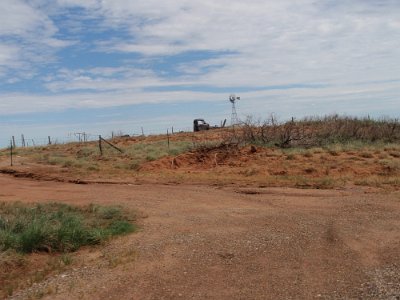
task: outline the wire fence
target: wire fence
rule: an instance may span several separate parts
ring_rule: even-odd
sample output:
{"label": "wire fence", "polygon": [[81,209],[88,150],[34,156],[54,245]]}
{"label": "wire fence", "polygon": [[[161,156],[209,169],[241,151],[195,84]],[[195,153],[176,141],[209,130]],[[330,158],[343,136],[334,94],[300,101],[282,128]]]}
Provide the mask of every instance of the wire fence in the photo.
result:
{"label": "wire fence", "polygon": [[192,131],[192,128],[188,127],[184,128],[177,128],[173,126],[169,128],[146,130],[143,127],[134,133],[125,133],[121,130],[113,131],[107,134],[80,132],[69,133],[69,134],[62,136],[55,135],[39,136],[33,136],[21,134],[16,135],[12,135],[8,138],[0,137],[0,149],[8,148],[12,145],[14,148],[19,147],[32,147],[50,145],[74,143],[75,142],[81,143],[98,141],[100,135],[101,136],[106,139],[111,139],[117,137],[133,137],[157,135],[169,133],[170,134]]}

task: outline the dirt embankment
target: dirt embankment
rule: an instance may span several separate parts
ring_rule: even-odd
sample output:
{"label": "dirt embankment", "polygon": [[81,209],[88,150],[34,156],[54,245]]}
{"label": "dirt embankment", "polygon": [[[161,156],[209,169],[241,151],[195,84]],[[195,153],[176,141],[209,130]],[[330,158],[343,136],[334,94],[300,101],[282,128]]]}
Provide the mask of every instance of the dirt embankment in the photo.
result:
{"label": "dirt embankment", "polygon": [[229,141],[224,136],[229,131],[213,130],[209,132],[189,133],[181,133],[170,136],[170,147],[165,135],[113,139],[113,143],[124,150],[123,154],[110,147],[101,156],[96,143],[75,143],[45,147],[17,149],[17,154],[12,168],[7,167],[9,163],[8,153],[0,153],[0,171],[19,177],[26,177],[41,180],[82,183],[89,182],[114,182],[133,183],[137,182],[160,183],[183,183],[194,182],[201,184],[272,186],[281,186],[311,188],[333,188],[351,185],[370,186],[396,189],[400,188],[400,148],[395,144],[340,144],[328,145],[324,148],[298,148],[282,149],[275,147],[259,147],[253,146],[239,147],[230,141],[225,144],[221,141]]}
{"label": "dirt embankment", "polygon": [[[233,174],[244,177],[253,177],[257,183],[257,177],[274,177],[279,176],[313,178],[320,178],[343,179],[352,182],[373,176],[388,177],[400,176],[400,160],[396,153],[384,150],[366,151],[340,151],[316,149],[283,152],[279,149],[250,146],[242,148],[232,145],[223,145],[217,147],[200,149],[174,157],[166,157],[156,161],[144,164],[139,170],[150,172],[166,170],[185,173],[198,172],[221,174]],[[392,160],[384,160],[388,157]]]}

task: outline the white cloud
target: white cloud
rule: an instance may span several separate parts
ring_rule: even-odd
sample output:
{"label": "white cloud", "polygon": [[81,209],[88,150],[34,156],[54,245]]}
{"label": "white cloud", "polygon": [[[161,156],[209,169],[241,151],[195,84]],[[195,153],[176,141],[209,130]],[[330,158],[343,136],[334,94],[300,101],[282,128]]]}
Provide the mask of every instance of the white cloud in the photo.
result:
{"label": "white cloud", "polygon": [[45,84],[46,88],[53,92],[77,91],[84,90],[92,90],[92,92],[107,91],[113,91],[130,93],[141,91],[147,88],[164,87],[174,85],[183,85],[194,84],[194,82],[176,79],[177,80],[170,79],[166,80],[154,74],[151,70],[125,67],[106,67],[96,67],[98,68],[72,70],[68,69],[62,69],[53,77],[49,77],[45,79],[46,83]]}
{"label": "white cloud", "polygon": [[[215,1],[209,0],[199,1],[129,1],[116,0],[93,3],[84,7],[93,8],[92,13],[102,17],[105,24],[127,30],[131,35],[131,39],[112,39],[100,43],[100,50],[112,52],[134,52],[149,56],[171,55],[189,51],[230,51],[237,55],[225,56],[218,60],[219,67],[198,78],[200,84],[211,82],[218,86],[261,86],[271,84],[283,84],[303,82],[320,82],[336,84],[343,84],[360,80],[387,80],[398,76],[400,69],[400,41],[397,37],[400,32],[398,20],[400,16],[400,7],[396,1],[332,1],[316,2],[311,0],[291,1]],[[188,73],[197,74],[192,64],[188,64]]]}
{"label": "white cloud", "polygon": [[19,55],[19,53],[20,49],[18,47],[10,45],[0,43],[0,66],[5,66],[9,64],[11,62],[13,58]]}
{"label": "white cloud", "polygon": [[[297,116],[322,113],[327,114],[335,112],[346,112],[356,114],[387,114],[393,116],[398,115],[398,96],[400,92],[399,81],[393,82],[343,87],[339,90],[335,87],[317,88],[269,89],[239,93],[242,99],[238,105],[239,113],[243,116],[247,114],[256,114],[265,116],[272,112],[277,112],[283,116]],[[154,103],[178,103],[200,101],[217,102],[223,105],[229,110],[229,104],[227,94],[223,92],[166,91],[160,92],[145,92],[138,89],[133,89],[116,92],[88,93],[61,94],[42,96],[19,94],[10,94],[2,95],[2,101],[0,101],[0,115],[23,113],[40,112],[61,110],[69,108],[95,108]]]}
{"label": "white cloud", "polygon": [[5,75],[13,71],[15,74],[8,74],[13,77],[26,77],[21,73],[31,72],[37,65],[54,60],[53,54],[56,49],[62,48],[71,45],[73,41],[64,41],[55,37],[58,31],[58,29],[53,22],[44,9],[39,5],[39,1],[7,0],[0,1],[0,67],[1,65],[0,76]]}
{"label": "white cloud", "polygon": [[0,12],[1,16],[0,21],[0,36],[17,36],[31,39],[32,35],[36,37],[40,34],[44,36],[50,36],[56,32],[56,28],[48,17],[41,11],[31,6],[24,1],[18,0],[2,0],[0,3]]}
{"label": "white cloud", "polygon": [[[80,7],[86,12],[79,17],[97,20],[100,30],[112,28],[123,34],[98,38],[92,47],[97,46],[97,51],[117,53],[137,53],[148,58],[163,59],[186,52],[207,51],[216,55],[211,58],[177,64],[175,70],[181,72],[181,76],[169,77],[163,76],[152,69],[141,69],[124,66],[105,68],[72,69],[67,66],[54,74],[49,74],[43,84],[56,95],[48,96],[5,95],[9,103],[0,102],[0,106],[19,111],[21,101],[30,101],[37,105],[23,106],[26,110],[46,110],[80,106],[94,107],[151,102],[200,100],[221,98],[223,94],[187,92],[173,92],[155,93],[145,92],[148,88],[192,85],[230,88],[234,91],[235,87],[260,88],[277,85],[310,84],[320,83],[328,87],[319,89],[298,89],[271,91],[267,89],[245,94],[250,103],[261,103],[263,98],[280,99],[284,97],[294,105],[303,101],[308,103],[341,102],[340,109],[349,108],[360,99],[365,98],[369,109],[376,106],[370,98],[385,99],[385,104],[396,112],[393,102],[396,98],[398,82],[387,83],[400,77],[400,7],[397,0],[365,1],[359,0],[347,1],[283,0],[279,1],[251,0],[246,2],[237,0],[205,0],[201,1],[179,0],[164,1],[154,0],[140,1],[112,0],[30,0],[4,0],[0,5],[0,36],[17,35],[23,42],[19,44],[7,41],[0,44],[0,74],[8,68],[26,68],[26,64],[34,63],[40,48],[51,55],[56,49],[72,44],[57,38],[57,25],[51,20],[51,15],[62,15],[66,9]],[[84,23],[68,14],[77,28],[83,29]],[[67,95],[68,91],[91,90],[88,94]],[[35,49],[22,54],[25,44],[34,45]],[[370,83],[368,88],[361,89],[359,82]]]}

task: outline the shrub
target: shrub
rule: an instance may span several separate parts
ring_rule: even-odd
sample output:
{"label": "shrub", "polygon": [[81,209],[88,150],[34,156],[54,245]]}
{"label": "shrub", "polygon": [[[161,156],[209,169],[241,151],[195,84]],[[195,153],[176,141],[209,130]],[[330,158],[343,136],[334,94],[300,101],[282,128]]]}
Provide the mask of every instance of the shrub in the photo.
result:
{"label": "shrub", "polygon": [[295,155],[290,153],[290,155],[289,153],[286,157],[287,160],[293,160],[297,157]]}
{"label": "shrub", "polygon": [[360,153],[360,156],[364,158],[373,158],[374,157],[372,153],[368,152],[363,151],[365,152]]}
{"label": "shrub", "polygon": [[377,119],[349,117],[345,116],[332,115],[323,117],[310,117],[297,121],[293,119],[287,122],[278,122],[276,117],[272,116],[264,122],[248,117],[239,129],[233,129],[229,138],[232,141],[251,144],[261,144],[268,145],[272,144],[281,148],[287,148],[295,146],[310,147],[316,147],[339,143],[342,144],[364,145],[370,143],[394,143],[400,141],[400,119]]}
{"label": "shrub", "polygon": [[62,204],[41,204],[25,206],[19,203],[10,204],[0,203],[0,251],[4,251],[13,249],[19,252],[26,253],[37,251],[56,252],[67,252],[74,251],[85,245],[92,245],[97,244],[112,236],[131,232],[135,230],[135,226],[128,221],[128,216],[124,213],[120,207],[114,207],[92,206],[80,208]]}
{"label": "shrub", "polygon": [[310,158],[313,157],[313,153],[311,151],[307,151],[304,153],[304,157]]}

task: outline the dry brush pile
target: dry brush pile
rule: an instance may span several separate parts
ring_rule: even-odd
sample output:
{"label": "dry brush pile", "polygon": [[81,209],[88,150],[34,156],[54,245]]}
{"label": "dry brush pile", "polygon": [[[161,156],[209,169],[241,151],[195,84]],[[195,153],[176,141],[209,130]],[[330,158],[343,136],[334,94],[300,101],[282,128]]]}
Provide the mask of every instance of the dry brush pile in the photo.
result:
{"label": "dry brush pile", "polygon": [[256,120],[249,116],[240,126],[232,129],[226,139],[233,143],[247,143],[277,146],[283,148],[288,148],[297,146],[304,147],[318,147],[338,143],[349,143],[353,142],[372,143],[396,143],[400,141],[400,123],[399,119],[384,118],[375,120],[370,118],[361,118],[334,115],[322,117],[309,117],[298,121],[294,120],[286,122],[278,122],[274,115],[264,121]]}

